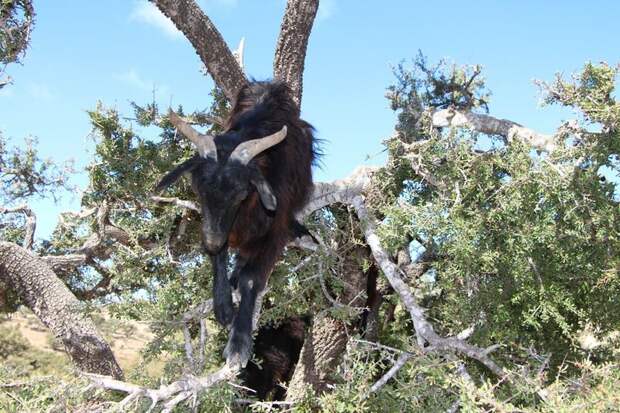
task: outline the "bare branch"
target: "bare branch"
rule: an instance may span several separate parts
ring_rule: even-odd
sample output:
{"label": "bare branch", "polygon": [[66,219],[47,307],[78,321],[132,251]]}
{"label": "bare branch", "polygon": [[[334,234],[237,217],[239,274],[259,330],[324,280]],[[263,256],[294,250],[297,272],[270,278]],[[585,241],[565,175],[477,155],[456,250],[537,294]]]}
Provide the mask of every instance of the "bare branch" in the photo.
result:
{"label": "bare branch", "polygon": [[187,376],[182,379],[166,385],[162,384],[158,389],[152,389],[114,379],[107,376],[92,374],[85,375],[97,386],[107,390],[119,391],[127,394],[127,396],[120,404],[126,405],[127,403],[141,397],[148,397],[152,404],[151,408],[155,407],[159,402],[164,403],[164,408],[162,412],[166,411],[169,412],[180,403],[197,394],[221,382],[231,380],[235,378],[239,370],[226,364],[218,370],[206,376],[201,377]]}
{"label": "bare branch", "polygon": [[247,80],[240,66],[217,29],[208,17],[203,12],[194,0],[150,0],[164,13],[187,38],[191,43],[217,85],[222,89],[230,102],[234,102],[238,92]]}
{"label": "bare branch", "polygon": [[[157,389],[152,389],[103,376],[91,374],[86,375],[98,386],[108,390],[113,390],[127,393],[126,397],[119,403],[118,408],[125,406],[141,397],[148,397],[152,401],[151,410],[159,403],[163,403],[163,412],[170,412],[179,404],[192,397],[196,398],[199,393],[221,382],[235,379],[240,370],[240,364],[233,362],[226,364],[216,371],[206,376],[198,377],[190,375],[167,385],[162,385]],[[190,366],[195,372],[204,366],[204,344],[206,340],[206,327],[203,320],[213,309],[213,300],[210,299],[183,314],[179,320],[170,323],[177,324],[183,328],[186,356]],[[200,345],[197,365],[187,323],[192,320],[198,320],[200,324]],[[256,329],[260,313],[262,297],[268,290],[264,290],[258,295],[253,317],[253,330]],[[239,294],[233,294],[233,302],[237,303],[239,299]]]}
{"label": "bare branch", "polygon": [[200,213],[200,207],[195,203],[191,201],[185,200],[180,199],[175,197],[166,197],[152,196],[151,198],[154,202],[163,203],[170,203],[176,206],[196,211],[196,212]]}
{"label": "bare branch", "polygon": [[15,213],[22,213],[26,218],[24,240],[22,246],[28,250],[32,250],[34,242],[34,238],[36,227],[36,216],[32,210],[29,206],[24,204],[20,206],[12,208],[6,208],[0,207],[0,214]]}
{"label": "bare branch", "polygon": [[433,114],[432,119],[433,126],[438,127],[468,127],[482,133],[502,136],[507,144],[515,140],[523,141],[537,149],[552,152],[556,147],[554,140],[554,136],[542,134],[506,119],[498,119],[488,115],[481,114],[465,111],[460,111],[453,109],[445,109],[437,111]]}
{"label": "bare branch", "polygon": [[350,204],[354,198],[360,194],[370,185],[372,173],[378,169],[374,167],[362,166],[355,169],[352,174],[342,180],[338,180],[328,183],[315,183],[312,195],[304,208],[296,214],[296,218],[301,221],[315,211],[326,206],[337,203]]}
{"label": "bare branch", "polygon": [[137,243],[141,247],[145,249],[151,249],[159,245],[155,240],[143,239],[136,240],[128,233],[124,230],[110,223],[108,217],[109,209],[105,204],[93,211],[88,210],[86,217],[96,213],[97,231],[92,233],[81,246],[75,250],[62,255],[49,255],[40,257],[55,271],[61,273],[71,271],[79,266],[91,263],[94,258],[102,259],[106,259],[111,256],[113,249],[106,241],[114,240],[122,245],[128,246]]}
{"label": "bare branch", "polygon": [[122,377],[122,371],[118,365],[109,346],[100,335],[92,321],[85,315],[81,304],[61,280],[54,273],[44,261],[30,252],[14,243],[0,242],[0,280],[11,286],[24,302],[64,345],[69,356],[78,369],[82,371],[110,375],[116,377]]}
{"label": "bare branch", "polygon": [[274,61],[274,78],[286,82],[293,92],[293,98],[299,107],[301,105],[303,82],[304,63],[307,49],[308,41],[316,14],[318,10],[319,0],[288,0],[286,9],[283,17],[279,37],[277,43]]}
{"label": "bare branch", "polygon": [[376,222],[367,209],[362,196],[356,196],[352,202],[362,225],[366,241],[371,249],[374,257],[392,287],[399,295],[402,302],[409,312],[417,334],[427,341],[430,346],[421,348],[424,352],[437,351],[457,352],[479,361],[500,378],[506,376],[506,372],[489,357],[487,351],[467,343],[457,338],[444,338],[439,336],[425,317],[423,308],[418,305],[416,299],[400,276],[398,267],[392,262],[388,254],[381,245],[379,238],[376,233]]}

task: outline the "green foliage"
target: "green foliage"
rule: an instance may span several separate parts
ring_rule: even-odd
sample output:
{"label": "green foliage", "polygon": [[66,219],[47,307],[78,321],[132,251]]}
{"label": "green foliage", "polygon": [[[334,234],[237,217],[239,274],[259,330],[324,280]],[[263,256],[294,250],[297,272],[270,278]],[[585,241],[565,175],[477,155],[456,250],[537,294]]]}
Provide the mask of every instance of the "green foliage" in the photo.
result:
{"label": "green foliage", "polygon": [[10,205],[18,201],[23,201],[36,196],[42,198],[51,196],[55,198],[58,191],[62,189],[71,190],[72,188],[69,184],[69,176],[73,172],[72,162],[68,162],[61,166],[57,166],[53,161],[40,159],[36,147],[37,140],[29,138],[24,140],[24,144],[19,147],[9,148],[6,140],[0,131],[0,199],[4,205]]}
{"label": "green foliage", "polygon": [[21,213],[5,213],[4,209],[23,205],[31,199],[51,197],[56,201],[63,192],[73,190],[69,180],[73,170],[72,162],[68,161],[61,166],[48,159],[41,159],[36,148],[36,139],[27,138],[21,146],[9,147],[8,142],[0,130],[0,239],[20,244],[24,241],[26,217]]}
{"label": "green foliage", "polygon": [[15,62],[19,62],[25,51],[28,46],[30,35],[32,29],[34,16],[34,9],[30,0],[0,0],[0,64],[5,65]]}
{"label": "green foliage", "polygon": [[[424,60],[418,60],[413,70],[398,68],[397,83],[388,94],[394,109],[399,111],[398,136],[387,142],[391,158],[381,176],[378,193],[393,190],[388,197],[372,196],[373,206],[384,218],[380,231],[382,241],[393,253],[407,246],[421,257],[431,257],[429,276],[409,280],[410,285],[428,308],[437,330],[444,336],[454,335],[470,326],[476,326],[472,341],[483,347],[502,342],[505,347],[497,354],[509,368],[533,363],[531,357],[521,351],[528,348],[539,354],[549,354],[549,371],[568,376],[580,373],[574,364],[588,355],[600,362],[617,360],[617,351],[599,344],[620,328],[620,310],[618,273],[619,262],[620,211],[617,194],[620,116],[614,94],[617,68],[589,64],[569,83],[558,77],[552,85],[543,84],[548,102],[569,106],[583,113],[582,124],[572,123],[560,129],[557,138],[561,147],[549,155],[534,154],[528,145],[514,141],[509,146],[496,137],[480,135],[473,131],[438,130],[427,126],[432,111],[449,106],[468,109],[468,105],[447,104],[441,88],[431,88],[426,77],[431,72],[434,79],[454,87],[452,79],[460,79],[457,89],[475,85],[476,90],[484,90],[483,82],[476,84],[452,75],[454,68],[441,75],[424,67]],[[480,389],[488,396],[467,408],[472,410],[498,402],[493,398],[502,392],[490,384]],[[518,401],[521,405],[534,403],[537,398],[528,396]],[[414,172],[413,164],[433,181]],[[583,335],[589,334],[594,346],[588,345]],[[472,90],[465,96],[476,96],[478,92]]]}
{"label": "green foliage", "polygon": [[15,62],[20,63],[29,45],[30,35],[34,25],[34,9],[31,0],[0,0],[0,89],[11,83],[10,75],[3,79],[1,76],[4,74],[7,65]]}
{"label": "green foliage", "polygon": [[[434,110],[448,108],[475,112],[488,111],[489,96],[480,67],[441,63],[431,67],[420,54],[410,70],[401,64],[396,71],[396,84],[388,89],[388,98],[398,115],[397,134],[385,142],[388,153],[387,165],[376,173],[366,201],[381,221],[378,230],[383,244],[394,257],[408,250],[421,272],[411,271],[403,264],[404,277],[438,334],[451,337],[472,326],[471,343],[481,347],[501,344],[491,356],[510,372],[510,380],[499,381],[488,370],[470,360],[420,353],[409,315],[382,277],[378,281],[384,300],[379,312],[379,343],[415,354],[400,371],[377,392],[370,395],[370,387],[394,364],[399,352],[366,344],[354,332],[362,308],[333,305],[344,297],[346,272],[368,270],[369,263],[353,255],[364,245],[358,224],[346,208],[328,207],[305,222],[329,247],[315,254],[288,248],[272,274],[260,324],[276,325],[288,317],[327,314],[351,326],[351,339],[330,391],[319,395],[311,392],[291,409],[297,412],[447,411],[459,400],[461,411],[611,411],[618,400],[613,390],[618,384],[620,289],[620,216],[618,188],[620,105],[613,94],[618,68],[589,64],[568,82],[559,77],[551,84],[543,84],[548,104],[561,104],[575,109],[582,117],[561,127],[555,137],[558,149],[548,154],[537,153],[524,142],[484,135],[471,130],[436,129],[430,122]],[[82,201],[84,211],[105,205],[107,221],[129,234],[127,242],[109,242],[104,246],[109,258],[80,268],[64,280],[76,292],[86,291],[108,278],[98,298],[114,302],[108,307],[115,318],[151,321],[155,337],[143,353],[143,365],[128,373],[128,380],[152,386],[179,378],[188,370],[179,320],[182,314],[210,297],[212,274],[200,247],[199,213],[151,201],[151,194],[159,179],[179,162],[193,155],[193,149],[174,129],[155,103],[134,107],[136,121],[146,132],[159,131],[158,137],[144,138],[115,111],[100,104],[90,114],[97,145],[95,158],[88,169],[90,182]],[[99,216],[66,215],[43,251],[58,254],[74,251],[101,227]],[[242,408],[234,399],[250,397],[227,384],[204,393],[199,401],[201,411],[267,411],[264,403]],[[180,106],[176,112],[212,132],[218,132],[229,108],[220,90],[215,90],[210,110],[186,115]],[[212,371],[222,363],[221,355],[228,333],[208,318],[209,337],[202,351],[206,359],[201,373]],[[30,403],[60,400],[42,388],[19,395]],[[183,178],[164,195],[194,200],[189,184]],[[4,234],[19,240],[22,223],[17,220],[3,227]],[[165,360],[163,374],[151,375],[144,366],[155,360]],[[36,155],[19,154],[19,165],[37,165]],[[194,344],[199,343],[199,324],[187,324]],[[473,380],[463,381],[462,367],[467,368]],[[147,409],[144,400],[135,409]],[[106,401],[119,396],[106,394]],[[100,402],[101,395],[89,395]]]}
{"label": "green foliage", "polygon": [[481,75],[482,69],[480,65],[470,66],[459,66],[455,64],[449,64],[446,60],[442,60],[431,67],[420,50],[413,62],[413,69],[408,69],[401,63],[395,69],[396,84],[389,86],[386,95],[390,102],[392,110],[398,111],[398,121],[395,128],[407,142],[423,139],[428,132],[428,118],[423,116],[429,107],[440,109],[450,108],[470,110],[481,109],[488,111],[488,106],[490,94],[485,88],[484,79]]}

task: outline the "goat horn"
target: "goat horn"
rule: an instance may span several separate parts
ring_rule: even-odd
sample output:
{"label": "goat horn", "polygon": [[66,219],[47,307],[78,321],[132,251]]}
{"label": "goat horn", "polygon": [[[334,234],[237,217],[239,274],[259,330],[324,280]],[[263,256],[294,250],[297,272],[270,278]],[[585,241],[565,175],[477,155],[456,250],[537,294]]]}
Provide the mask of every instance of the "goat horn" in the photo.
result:
{"label": "goat horn", "polygon": [[189,124],[176,114],[174,111],[170,110],[169,115],[170,122],[185,136],[194,144],[200,156],[204,158],[210,157],[217,161],[217,150],[213,136],[202,134],[197,131]]}
{"label": "goat horn", "polygon": [[285,139],[287,134],[287,127],[283,126],[281,130],[271,135],[258,139],[254,139],[246,141],[238,145],[231,154],[229,159],[239,161],[241,164],[246,165],[257,155],[267,149],[279,143]]}

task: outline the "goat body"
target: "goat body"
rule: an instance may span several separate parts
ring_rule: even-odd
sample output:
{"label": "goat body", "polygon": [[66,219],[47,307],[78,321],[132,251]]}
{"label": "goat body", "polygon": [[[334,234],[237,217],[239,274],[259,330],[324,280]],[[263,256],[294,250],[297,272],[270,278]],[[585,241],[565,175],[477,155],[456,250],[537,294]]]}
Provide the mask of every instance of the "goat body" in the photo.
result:
{"label": "goat body", "polygon": [[[213,295],[216,318],[222,325],[232,325],[228,343],[224,352],[228,362],[238,362],[244,366],[252,353],[252,319],[257,300],[266,286],[269,277],[292,233],[299,232],[300,225],[293,217],[305,204],[312,187],[312,166],[316,157],[315,142],[312,126],[299,118],[299,109],[292,99],[290,91],[285,84],[277,82],[252,82],[241,90],[228,120],[226,133],[213,137],[199,134],[186,125],[177,126],[196,144],[199,154],[179,166],[163,178],[158,188],[170,185],[184,173],[191,172],[192,186],[200,201],[202,213],[202,229],[204,245],[211,258],[215,274]],[[237,258],[233,274],[228,278],[228,248],[237,249]],[[235,316],[231,295],[231,286],[239,289],[241,297],[238,311]]]}

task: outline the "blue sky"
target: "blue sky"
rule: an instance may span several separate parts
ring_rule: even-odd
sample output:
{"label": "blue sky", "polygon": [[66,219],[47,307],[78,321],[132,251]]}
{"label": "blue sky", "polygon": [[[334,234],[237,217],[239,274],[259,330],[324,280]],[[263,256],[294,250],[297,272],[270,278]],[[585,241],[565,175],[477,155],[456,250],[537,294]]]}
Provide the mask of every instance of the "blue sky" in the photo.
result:
{"label": "blue sky", "polygon": [[[325,140],[323,167],[314,174],[319,181],[344,177],[358,164],[382,164],[381,140],[392,133],[395,118],[384,96],[386,87],[393,82],[392,67],[403,60],[411,60],[420,48],[433,62],[444,56],[462,64],[482,64],[492,98],[489,112],[550,134],[571,113],[557,108],[539,107],[539,93],[532,79],[550,80],[556,72],[573,73],[587,61],[620,63],[620,1],[548,0],[544,1],[384,1],[322,0],[307,53],[304,83],[303,117],[317,127],[319,137]],[[160,106],[183,104],[188,110],[208,108],[212,82],[199,73],[200,62],[190,45],[153,6],[142,0],[71,1],[67,0],[35,1],[37,23],[24,64],[7,68],[15,83],[0,91],[0,130],[16,144],[28,135],[38,137],[41,155],[60,161],[73,158],[81,169],[91,160],[93,145],[86,111],[95,107],[98,100],[130,116],[129,101],[151,102],[153,91]],[[285,4],[285,0],[200,0],[202,6],[233,49],[242,37],[246,38],[245,61],[247,74],[260,80],[271,77],[273,53]],[[59,211],[79,208],[79,197],[65,196],[57,206],[48,201],[32,202],[39,217],[39,237],[50,234]],[[83,174],[74,180],[82,187],[87,183]]]}

